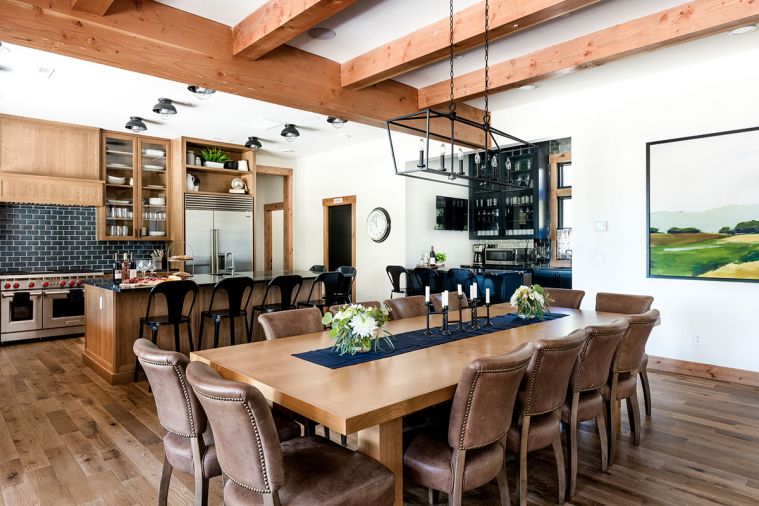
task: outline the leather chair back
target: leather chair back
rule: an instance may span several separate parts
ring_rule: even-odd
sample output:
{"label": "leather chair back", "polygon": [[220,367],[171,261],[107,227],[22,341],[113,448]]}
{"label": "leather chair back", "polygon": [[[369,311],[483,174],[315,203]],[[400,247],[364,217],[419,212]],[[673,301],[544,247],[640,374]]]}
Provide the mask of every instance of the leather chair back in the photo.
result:
{"label": "leather chair back", "polygon": [[632,315],[625,317],[629,323],[629,327],[626,334],[618,346],[613,365],[613,372],[621,373],[623,372],[638,371],[644,354],[647,341],[654,326],[658,324],[660,320],[660,314],[658,310],[654,309],[641,314]]}
{"label": "leather chair back", "polygon": [[[380,308],[381,306],[380,301],[367,301],[363,302],[359,302],[355,303],[365,307],[372,308]],[[329,307],[329,311],[334,315],[343,307],[346,305],[344,304],[334,305]]]}
{"label": "leather chair back", "polygon": [[317,308],[310,308],[281,311],[259,315],[258,320],[262,327],[265,335],[266,340],[273,340],[292,336],[317,332],[323,332],[324,328],[321,322],[322,318],[322,312]]}
{"label": "leather chair back", "polygon": [[[459,299],[455,290],[449,292],[448,303],[449,311],[458,311],[459,307]],[[436,311],[442,311],[442,293],[437,294],[432,294],[430,298],[433,305]],[[461,302],[463,308],[469,308],[468,302],[466,298],[462,297]]]}
{"label": "leather chair back", "polygon": [[451,447],[463,450],[480,448],[500,440],[505,434],[511,423],[517,393],[526,369],[534,353],[534,345],[527,343],[507,354],[474,360],[464,370],[458,384],[452,405],[448,433],[448,442]]}
{"label": "leather chair back", "polygon": [[606,384],[614,357],[619,344],[628,331],[629,324],[626,319],[619,319],[609,324],[586,327],[587,337],[581,348],[576,360],[569,386],[571,392],[581,392],[596,389]]}
{"label": "leather chair back", "polygon": [[426,314],[426,308],[424,298],[424,296],[414,296],[391,299],[385,300],[383,303],[391,309],[391,319],[394,320],[423,316]]}
{"label": "leather chair back", "polygon": [[159,421],[166,431],[184,437],[199,437],[206,431],[207,425],[206,415],[186,380],[186,368],[189,362],[187,356],[178,352],[162,350],[150,341],[146,339],[139,339],[134,342],[133,349],[147,377],[153,393]]}
{"label": "leather chair back", "polygon": [[561,407],[564,403],[571,374],[579,351],[587,336],[586,330],[576,330],[568,336],[550,339],[541,339],[536,344],[536,350],[526,370],[519,396],[522,414],[529,416],[535,416],[553,411]]}
{"label": "leather chair back", "polygon": [[626,314],[641,314],[649,311],[654,299],[650,296],[599,292],[596,297],[596,311]]}
{"label": "leather chair back", "polygon": [[544,288],[545,292],[550,298],[552,301],[550,305],[553,306],[575,309],[579,309],[582,301],[585,295],[585,292],[581,290],[576,290],[556,288]]}
{"label": "leather chair back", "polygon": [[263,395],[253,386],[223,379],[207,363],[193,362],[187,367],[187,378],[208,416],[214,435],[214,440],[218,459],[223,472],[232,480],[243,487],[262,493],[271,493],[281,488],[284,482],[283,459],[278,434],[269,405]]}

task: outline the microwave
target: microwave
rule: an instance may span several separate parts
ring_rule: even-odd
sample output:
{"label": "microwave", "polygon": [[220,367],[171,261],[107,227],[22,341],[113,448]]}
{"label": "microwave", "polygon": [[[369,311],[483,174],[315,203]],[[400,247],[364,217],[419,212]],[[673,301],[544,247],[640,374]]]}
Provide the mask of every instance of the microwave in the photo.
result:
{"label": "microwave", "polygon": [[511,266],[524,264],[526,260],[526,248],[485,248],[485,265],[492,266]]}

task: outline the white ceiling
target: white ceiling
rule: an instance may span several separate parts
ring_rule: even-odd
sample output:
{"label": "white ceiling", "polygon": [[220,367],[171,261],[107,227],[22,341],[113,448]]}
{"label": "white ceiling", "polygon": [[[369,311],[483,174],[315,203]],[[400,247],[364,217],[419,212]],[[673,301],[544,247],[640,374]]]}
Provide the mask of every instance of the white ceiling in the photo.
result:
{"label": "white ceiling", "polygon": [[[0,112],[10,114],[92,126],[126,132],[124,125],[130,116],[140,116],[150,121],[146,135],[168,138],[187,136],[243,144],[249,136],[260,136],[264,147],[261,153],[286,158],[293,158],[329,151],[354,142],[361,142],[387,135],[386,130],[351,122],[337,130],[326,122],[326,116],[219,92],[206,100],[198,100],[186,88],[188,83],[180,83],[59,55],[3,43],[11,52],[0,49]],[[188,104],[175,103],[179,113],[164,121],[151,110],[159,97],[165,97]],[[296,124],[302,135],[295,141],[289,144],[280,135],[284,122]],[[277,124],[270,129],[256,129],[249,124],[259,119],[271,120]],[[51,76],[39,69],[54,69]]]}

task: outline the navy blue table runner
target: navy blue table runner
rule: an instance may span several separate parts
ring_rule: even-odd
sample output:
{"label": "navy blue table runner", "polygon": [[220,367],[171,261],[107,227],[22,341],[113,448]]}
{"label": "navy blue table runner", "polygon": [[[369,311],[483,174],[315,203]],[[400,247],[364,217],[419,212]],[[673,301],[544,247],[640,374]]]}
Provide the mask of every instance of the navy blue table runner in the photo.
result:
{"label": "navy blue table runner", "polygon": [[[424,329],[393,335],[394,349],[390,349],[387,344],[383,343],[384,351],[373,351],[341,356],[330,348],[327,348],[294,354],[292,356],[332,369],[336,369],[398,355],[446,343],[542,322],[537,319],[527,320],[519,318],[516,314],[507,314],[491,318],[492,327],[485,327],[485,318],[478,320],[481,326],[479,330],[466,329],[462,331],[452,330],[451,335],[446,336],[439,333],[439,328],[433,330],[433,335],[424,335]],[[542,321],[549,321],[564,317],[569,315],[557,313],[547,313]],[[455,321],[450,327],[453,329],[459,324]]]}

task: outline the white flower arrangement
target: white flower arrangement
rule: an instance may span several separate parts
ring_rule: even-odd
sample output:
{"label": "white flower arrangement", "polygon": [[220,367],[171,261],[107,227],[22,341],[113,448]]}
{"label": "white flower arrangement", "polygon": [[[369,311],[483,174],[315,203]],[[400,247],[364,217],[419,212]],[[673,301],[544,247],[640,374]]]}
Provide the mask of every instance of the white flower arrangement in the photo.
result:
{"label": "white flower arrangement", "polygon": [[343,305],[335,315],[329,312],[323,316],[322,323],[331,326],[330,335],[336,341],[332,349],[342,355],[347,353],[352,355],[358,352],[371,351],[373,340],[375,351],[381,350],[381,342],[388,344],[390,348],[394,348],[390,332],[383,328],[390,316],[390,308],[383,304],[378,308],[366,307],[359,304]]}
{"label": "white flower arrangement", "polygon": [[548,311],[548,305],[552,302],[542,286],[536,284],[529,286],[522,285],[515,291],[510,300],[512,307],[516,308],[519,316],[526,319],[536,317],[542,320]]}

